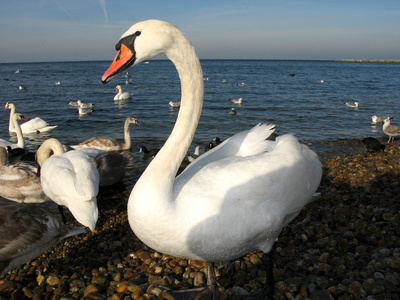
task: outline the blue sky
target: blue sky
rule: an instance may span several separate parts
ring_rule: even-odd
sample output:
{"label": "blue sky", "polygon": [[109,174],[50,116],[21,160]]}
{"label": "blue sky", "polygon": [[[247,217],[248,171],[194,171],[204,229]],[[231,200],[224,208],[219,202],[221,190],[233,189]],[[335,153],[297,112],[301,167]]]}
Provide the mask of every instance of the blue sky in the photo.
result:
{"label": "blue sky", "polygon": [[262,0],[201,1],[181,0],[177,1],[155,0],[140,1],[130,0],[0,0],[0,63],[11,62],[113,60],[115,53],[114,47],[120,36],[133,24],[139,21],[152,18],[165,20],[179,27],[193,43],[200,58],[219,59],[326,59],[356,58],[373,59],[400,59],[400,0],[383,0],[379,1],[325,0],[312,1],[304,0]]}

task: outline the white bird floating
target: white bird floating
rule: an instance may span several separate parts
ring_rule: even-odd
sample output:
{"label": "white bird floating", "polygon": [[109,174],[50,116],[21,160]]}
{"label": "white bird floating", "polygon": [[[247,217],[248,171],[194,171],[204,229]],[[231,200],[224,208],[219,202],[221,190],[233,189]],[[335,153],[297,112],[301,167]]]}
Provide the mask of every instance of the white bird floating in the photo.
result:
{"label": "white bird floating", "polygon": [[[316,154],[290,134],[282,135],[274,141],[265,140],[274,132],[274,125],[261,124],[233,136],[195,160],[175,179],[176,173],[190,146],[200,117],[203,100],[203,75],[200,63],[191,44],[176,27],[166,22],[155,20],[148,20],[136,24],[123,34],[116,47],[117,56],[102,78],[103,83],[108,82],[116,76],[130,67],[160,54],[165,54],[174,64],[179,74],[182,94],[180,111],[174,128],[165,144],[149,165],[135,185],[130,196],[128,204],[128,217],[130,225],[135,234],[148,246],[160,252],[179,257],[206,261],[208,268],[208,278],[206,290],[215,291],[215,280],[212,262],[217,262],[233,260],[256,250],[261,250],[265,253],[269,253],[283,227],[296,217],[304,206],[309,202],[319,185],[322,173],[321,164]],[[273,274],[270,265],[267,274]],[[268,282],[273,282],[273,278],[268,278]],[[272,297],[271,289],[267,294]]]}
{"label": "white bird floating", "polygon": [[30,165],[22,163],[14,164],[8,164],[8,156],[7,151],[4,147],[0,147],[0,196],[12,201],[24,203],[39,203],[52,200],[44,194],[41,184],[40,179],[37,175],[37,169]]}
{"label": "white bird floating", "polygon": [[78,113],[80,116],[83,115],[87,115],[92,113],[93,111],[92,109],[88,108],[84,108],[78,107]]}
{"label": "white bird floating", "polygon": [[394,142],[394,137],[400,135],[400,127],[393,125],[391,125],[391,118],[389,117],[384,120],[384,124],[382,128],[383,132],[387,135],[389,136],[388,144],[390,141]]}
{"label": "white bird floating", "polygon": [[93,137],[80,143],[77,145],[71,145],[71,148],[78,150],[86,147],[91,148],[98,149],[106,151],[113,151],[126,150],[131,148],[130,124],[134,124],[140,127],[140,124],[136,118],[130,115],[125,121],[124,126],[124,143],[119,142],[113,138],[107,137]]}
{"label": "white bird floating", "polygon": [[12,148],[10,149],[16,149],[18,148],[25,149],[25,142],[20,125],[19,125],[18,121],[21,120],[27,121],[22,114],[18,113],[14,113],[11,118],[12,123],[15,129],[15,130],[17,137],[17,143],[15,144],[10,142],[3,139],[0,139],[0,147],[6,147],[8,146]]}
{"label": "white bird floating", "polygon": [[353,102],[355,103],[349,102],[345,102],[344,104],[348,107],[354,108],[358,108],[359,106],[359,102]]}
{"label": "white bird floating", "polygon": [[[20,125],[21,130],[23,134],[27,134],[47,132],[57,127],[57,125],[50,125],[45,121],[39,117],[35,117],[35,118],[28,120]],[[9,130],[9,132],[16,132],[16,128],[14,125],[12,121],[12,117],[16,110],[15,104],[7,102],[5,106],[5,110],[10,109]]]}
{"label": "white bird floating", "polygon": [[230,101],[235,104],[242,104],[243,99],[242,98],[234,99],[230,98]]}
{"label": "white bird floating", "polygon": [[181,102],[179,101],[176,102],[170,101],[169,104],[170,107],[175,108],[179,108],[181,104]]}
{"label": "white bird floating", "polygon": [[371,118],[371,122],[374,124],[383,123],[385,119],[390,118],[389,116],[382,117],[376,116],[378,115],[373,115]]}
{"label": "white bird floating", "polygon": [[0,218],[1,222],[0,231],[0,277],[19,266],[37,257],[64,239],[71,236],[85,232],[85,227],[66,227],[57,213],[50,207],[56,205],[52,202],[42,203],[18,203],[0,198]]}
{"label": "white bird floating", "polygon": [[90,103],[84,103],[80,100],[77,100],[76,103],[77,103],[79,108],[91,108],[96,104]]}
{"label": "white bird floating", "polygon": [[[87,154],[81,151],[74,150],[65,152],[63,145],[56,139],[52,138],[43,142],[36,153],[37,162],[40,167],[40,175],[43,191],[48,197],[59,205],[67,207],[78,222],[94,231],[95,226],[98,218],[97,198],[100,180],[98,171]],[[54,154],[50,157],[51,150]]]}
{"label": "white bird floating", "polygon": [[131,94],[127,93],[129,92],[124,92],[122,91],[122,87],[119,85],[116,86],[116,90],[118,93],[114,96],[114,100],[127,100],[131,98]]}

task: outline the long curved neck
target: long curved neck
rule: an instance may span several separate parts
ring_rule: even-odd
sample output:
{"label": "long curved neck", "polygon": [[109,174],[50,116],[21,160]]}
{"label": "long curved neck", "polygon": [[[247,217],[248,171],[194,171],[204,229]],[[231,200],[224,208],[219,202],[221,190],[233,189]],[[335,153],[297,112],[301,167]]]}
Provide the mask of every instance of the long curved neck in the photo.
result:
{"label": "long curved neck", "polygon": [[130,125],[132,123],[128,121],[130,120],[126,120],[124,126],[124,144],[123,148],[126,149],[130,149],[131,145]]}
{"label": "long curved neck", "polygon": [[37,162],[41,167],[45,160],[51,156],[51,152],[53,152],[53,155],[59,155],[65,152],[65,151],[62,144],[57,140],[53,139],[49,139],[42,143],[42,144],[39,148],[36,153],[36,158]]}
{"label": "long curved neck", "polygon": [[22,131],[19,124],[15,114],[12,117],[13,124],[15,128],[16,136],[17,134],[17,144],[18,148],[25,148],[25,143],[24,138],[22,132]]}
{"label": "long curved neck", "polygon": [[202,69],[199,61],[193,48],[185,37],[183,35],[176,37],[174,47],[165,53],[174,64],[178,72],[181,83],[181,105],[175,125],[169,138],[142,175],[138,182],[145,181],[164,188],[164,192],[171,193],[175,176],[182,162],[193,139],[198,122],[201,114],[203,99],[203,78]]}
{"label": "long curved neck", "polygon": [[14,127],[15,129],[13,122],[13,118],[12,118],[15,113],[15,106],[12,106],[10,109],[9,125],[9,131],[14,131]]}

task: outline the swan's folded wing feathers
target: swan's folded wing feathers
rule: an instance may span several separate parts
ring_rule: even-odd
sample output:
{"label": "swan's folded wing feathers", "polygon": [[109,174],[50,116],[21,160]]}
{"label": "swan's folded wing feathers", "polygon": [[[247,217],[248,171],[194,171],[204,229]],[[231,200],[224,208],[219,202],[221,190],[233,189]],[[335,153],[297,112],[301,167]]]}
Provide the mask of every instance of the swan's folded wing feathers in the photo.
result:
{"label": "swan's folded wing feathers", "polygon": [[215,161],[218,161],[227,157],[236,156],[242,157],[247,156],[254,155],[271,150],[274,144],[270,141],[266,140],[275,130],[275,125],[271,124],[259,124],[251,129],[238,133],[226,140],[216,147],[213,148],[200,156],[187,167],[178,177],[185,173],[185,176],[190,176],[190,174],[194,174],[208,164]]}

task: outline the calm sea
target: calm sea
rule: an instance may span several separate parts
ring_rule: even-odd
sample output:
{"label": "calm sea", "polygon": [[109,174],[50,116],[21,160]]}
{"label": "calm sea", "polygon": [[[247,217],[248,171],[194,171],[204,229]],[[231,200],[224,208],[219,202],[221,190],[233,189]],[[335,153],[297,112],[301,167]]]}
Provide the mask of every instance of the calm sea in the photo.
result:
{"label": "calm sea", "polygon": [[[198,145],[203,145],[217,136],[223,140],[235,133],[249,128],[260,122],[275,123],[277,134],[295,133],[300,140],[307,142],[322,142],[343,139],[360,139],[367,136],[383,137],[381,126],[372,125],[370,117],[375,114],[381,116],[387,115],[395,117],[392,123],[400,125],[400,64],[358,63],[346,63],[330,61],[229,60],[201,60],[205,79],[205,96],[202,116],[190,152]],[[126,84],[127,79],[123,73],[106,85],[101,83],[100,78],[109,65],[111,61],[85,62],[28,63],[0,64],[0,103],[13,102],[19,112],[29,119],[37,116],[58,127],[49,134],[30,135],[26,137],[27,149],[35,151],[44,139],[53,137],[68,145],[75,144],[94,136],[108,136],[123,140],[123,124],[127,116],[134,115],[143,126],[131,128],[133,147],[131,153],[136,159],[142,156],[137,152],[142,145],[150,148],[160,148],[172,129],[177,115],[177,109],[169,109],[168,101],[180,101],[180,85],[176,70],[171,62],[166,60],[153,60],[146,64],[143,63],[130,69],[132,81]],[[92,114],[80,117],[76,109],[70,107],[67,102],[78,100],[95,103],[95,110]],[[9,110],[1,112],[0,127],[0,138],[16,140],[8,131]],[[113,101],[116,84],[122,85],[123,90],[133,94],[132,99],[124,103]],[[348,108],[342,103],[358,101],[360,105],[358,109]],[[242,97],[244,102],[240,105],[233,105],[228,99]],[[228,113],[233,106],[238,114],[234,117]],[[245,86],[236,86],[243,81]],[[23,90],[18,89],[20,85],[25,86]]]}

